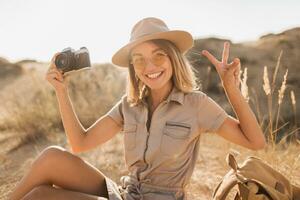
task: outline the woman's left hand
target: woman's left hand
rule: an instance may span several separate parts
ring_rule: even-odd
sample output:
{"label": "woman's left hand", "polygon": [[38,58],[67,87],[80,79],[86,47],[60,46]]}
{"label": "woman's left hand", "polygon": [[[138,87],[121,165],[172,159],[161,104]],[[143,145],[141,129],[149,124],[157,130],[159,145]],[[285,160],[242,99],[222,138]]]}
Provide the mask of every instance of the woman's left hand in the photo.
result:
{"label": "woman's left hand", "polygon": [[217,60],[213,55],[206,50],[202,50],[202,54],[207,57],[210,62],[214,65],[221,79],[223,87],[232,86],[239,88],[240,80],[239,74],[240,72],[240,59],[238,58],[234,58],[233,62],[232,62],[228,64],[229,50],[229,42],[225,42],[222,57],[222,61]]}

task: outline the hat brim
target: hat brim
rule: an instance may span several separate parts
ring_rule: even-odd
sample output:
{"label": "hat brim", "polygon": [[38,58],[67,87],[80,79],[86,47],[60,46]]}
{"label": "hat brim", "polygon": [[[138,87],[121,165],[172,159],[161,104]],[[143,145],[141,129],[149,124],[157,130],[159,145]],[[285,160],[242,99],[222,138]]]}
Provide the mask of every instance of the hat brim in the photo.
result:
{"label": "hat brim", "polygon": [[168,40],[172,42],[176,45],[180,52],[184,54],[192,47],[193,47],[194,42],[193,38],[191,34],[185,31],[178,30],[174,30],[172,31],[162,32],[156,33],[149,35],[144,36],[140,38],[130,42],[121,48],[113,55],[112,59],[112,63],[121,67],[129,67],[129,53],[132,48],[136,45],[145,41],[151,40],[154,39],[164,39]]}

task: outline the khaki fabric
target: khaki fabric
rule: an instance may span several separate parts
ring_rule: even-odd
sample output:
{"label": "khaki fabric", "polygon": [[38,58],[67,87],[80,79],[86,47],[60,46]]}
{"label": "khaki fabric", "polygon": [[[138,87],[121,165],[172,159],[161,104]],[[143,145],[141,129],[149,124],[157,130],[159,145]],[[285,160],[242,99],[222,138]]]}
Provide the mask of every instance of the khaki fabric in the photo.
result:
{"label": "khaki fabric", "polygon": [[235,200],[300,200],[300,187],[292,184],[289,179],[282,174],[276,170],[272,168],[272,166],[267,163],[262,160],[264,159],[254,156],[248,156],[244,162],[239,166],[234,156],[229,152],[226,159],[227,163],[231,169],[229,171],[214,190],[212,197],[213,200],[225,200],[232,189],[236,186],[238,186],[238,190],[235,194]]}
{"label": "khaki fabric", "polygon": [[194,91],[190,93],[184,93],[174,87],[166,100],[161,103],[153,113],[149,131],[146,126],[148,115],[146,100],[135,106],[130,107],[125,94],[107,114],[110,117],[123,127],[122,131],[124,142],[125,164],[129,171],[129,175],[121,177],[122,188],[126,190],[122,196],[126,199],[153,199],[186,199],[186,187],[189,182],[195,166],[198,155],[200,138],[201,133],[206,132],[215,132],[221,125],[228,115],[217,103],[204,93],[200,91]]}

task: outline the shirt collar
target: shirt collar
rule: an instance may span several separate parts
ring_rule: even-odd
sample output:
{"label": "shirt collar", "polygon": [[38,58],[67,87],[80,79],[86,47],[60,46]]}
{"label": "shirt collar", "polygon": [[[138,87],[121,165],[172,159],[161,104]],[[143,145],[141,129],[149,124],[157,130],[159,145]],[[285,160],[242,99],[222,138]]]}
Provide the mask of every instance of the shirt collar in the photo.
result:
{"label": "shirt collar", "polygon": [[173,86],[173,88],[170,94],[167,99],[167,102],[174,101],[180,103],[182,105],[183,105],[184,99],[184,93],[181,91],[175,86]]}
{"label": "shirt collar", "polygon": [[[177,102],[181,104],[182,106],[184,102],[184,93],[181,91],[175,86],[174,85],[169,95],[166,100],[168,104],[171,101]],[[142,101],[145,105],[146,104],[146,100],[144,97]]]}

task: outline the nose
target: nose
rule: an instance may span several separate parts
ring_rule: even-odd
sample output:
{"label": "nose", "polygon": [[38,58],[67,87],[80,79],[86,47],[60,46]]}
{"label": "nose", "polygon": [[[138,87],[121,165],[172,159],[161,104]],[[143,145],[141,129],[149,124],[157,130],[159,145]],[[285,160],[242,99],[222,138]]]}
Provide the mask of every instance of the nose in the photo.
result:
{"label": "nose", "polygon": [[151,68],[156,68],[157,66],[153,64],[149,58],[146,60],[146,64],[145,68],[149,70],[153,69]]}

